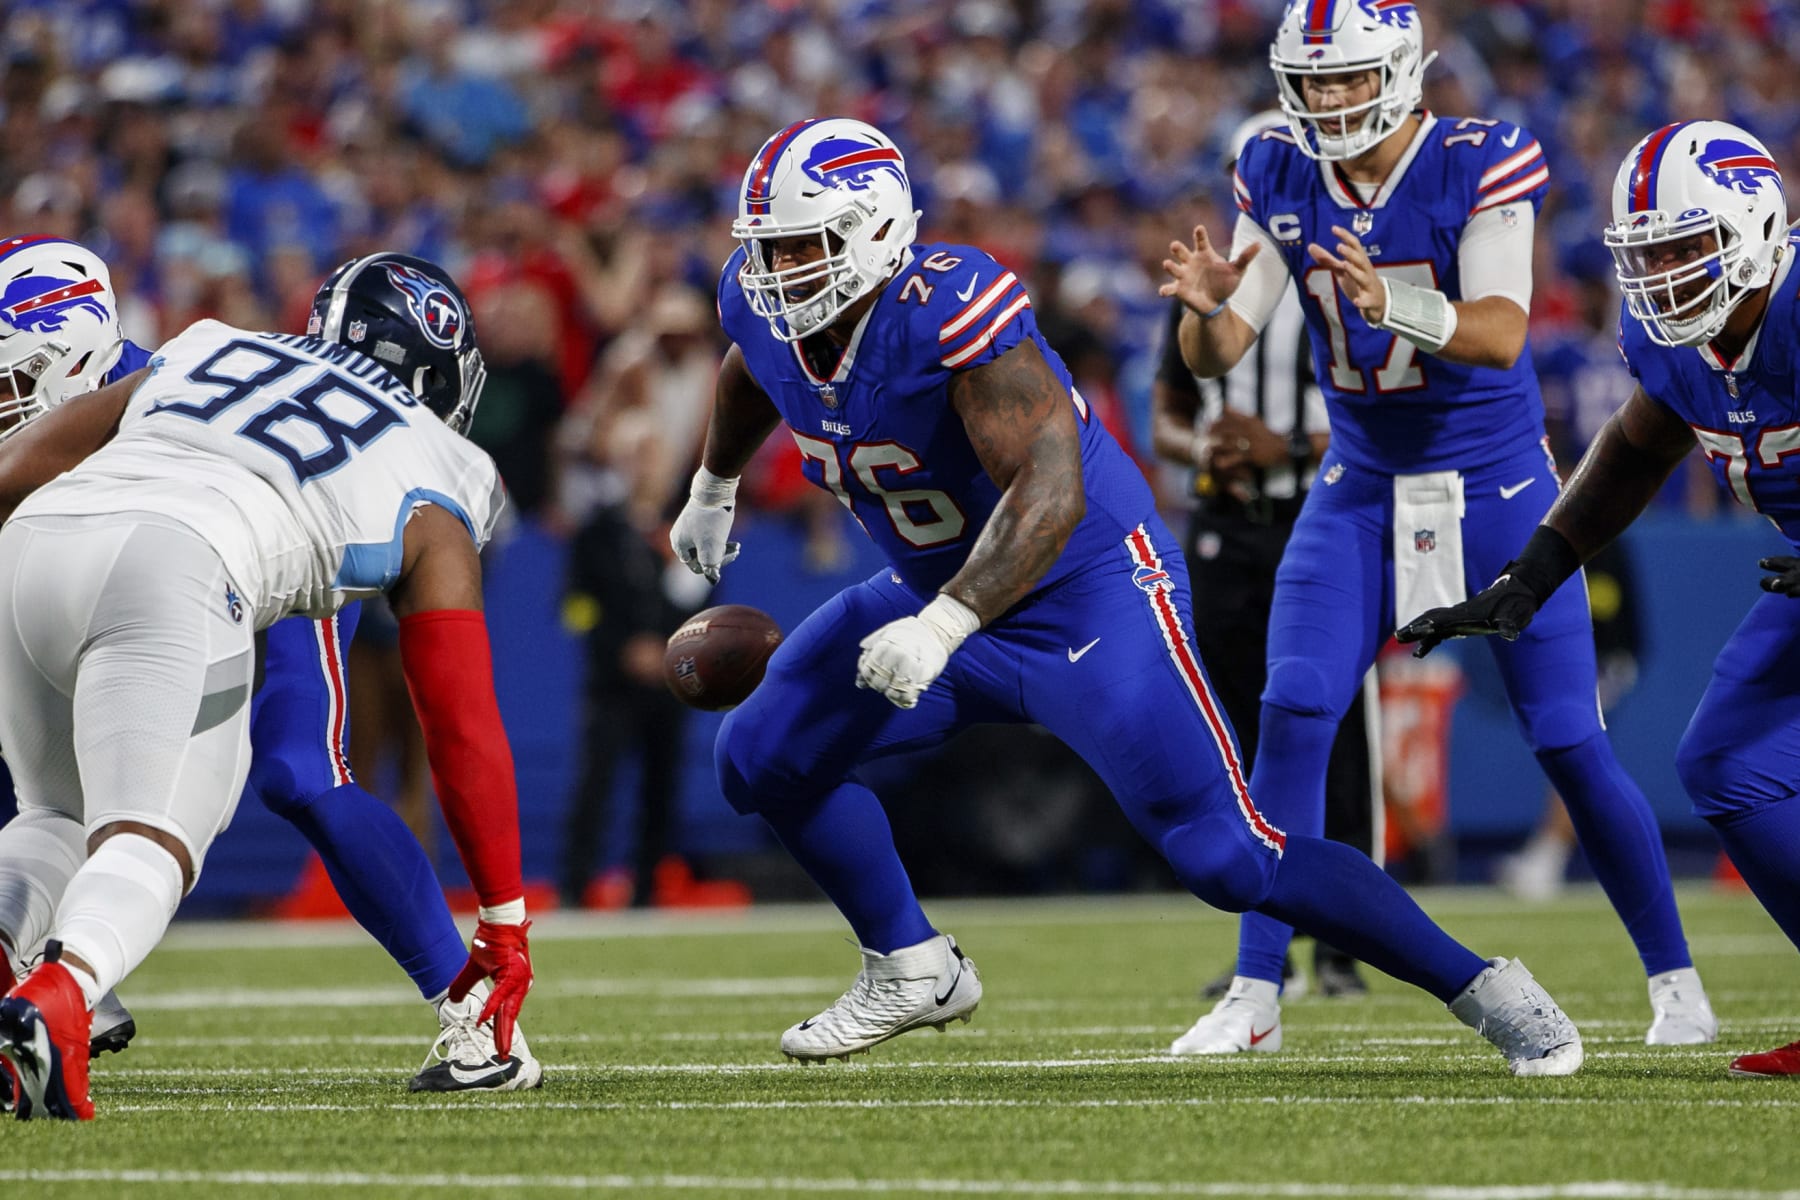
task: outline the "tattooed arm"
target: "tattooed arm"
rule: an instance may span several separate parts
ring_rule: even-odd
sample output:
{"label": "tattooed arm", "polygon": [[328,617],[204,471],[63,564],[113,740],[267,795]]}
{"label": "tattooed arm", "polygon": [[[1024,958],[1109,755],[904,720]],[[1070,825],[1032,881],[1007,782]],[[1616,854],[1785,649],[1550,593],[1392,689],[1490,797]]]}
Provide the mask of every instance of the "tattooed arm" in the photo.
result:
{"label": "tattooed arm", "polygon": [[1623,532],[1652,500],[1673,470],[1695,445],[1693,432],[1679,416],[1638,388],[1602,429],[1577,466],[1543,523],[1564,537],[1583,563]]}
{"label": "tattooed arm", "polygon": [[949,394],[985,471],[1003,493],[961,570],[941,590],[973,610],[985,623],[996,618],[1028,594],[1059,557],[1085,511],[1080,442],[1070,397],[1033,342],[1025,340],[990,363],[952,376]]}

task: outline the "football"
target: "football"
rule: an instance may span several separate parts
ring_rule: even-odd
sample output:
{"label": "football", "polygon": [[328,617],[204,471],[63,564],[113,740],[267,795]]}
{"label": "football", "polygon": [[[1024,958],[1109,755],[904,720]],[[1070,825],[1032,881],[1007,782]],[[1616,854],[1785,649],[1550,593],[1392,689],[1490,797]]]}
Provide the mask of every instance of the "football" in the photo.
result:
{"label": "football", "polygon": [[682,624],[668,640],[664,658],[665,681],[674,695],[692,707],[709,711],[726,710],[744,701],[762,680],[768,659],[783,639],[780,628],[766,612],[744,605],[721,605],[701,611]]}

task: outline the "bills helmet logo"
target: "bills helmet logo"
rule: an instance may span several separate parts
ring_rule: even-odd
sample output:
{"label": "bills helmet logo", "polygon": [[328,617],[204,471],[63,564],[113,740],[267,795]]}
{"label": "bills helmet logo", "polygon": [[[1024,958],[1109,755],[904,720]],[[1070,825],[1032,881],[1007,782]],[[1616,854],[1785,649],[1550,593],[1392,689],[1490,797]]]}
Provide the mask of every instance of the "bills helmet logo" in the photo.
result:
{"label": "bills helmet logo", "polygon": [[1364,13],[1383,24],[1403,29],[1412,27],[1416,20],[1416,8],[1412,0],[1358,0],[1358,5]]}
{"label": "bills helmet logo", "polygon": [[1723,138],[1711,141],[1694,161],[1704,174],[1721,186],[1746,195],[1757,193],[1766,185],[1773,186],[1777,192],[1781,192],[1781,181],[1777,164],[1763,151],[1740,140]]}
{"label": "bills helmet logo", "polygon": [[111,315],[98,297],[105,292],[105,285],[97,278],[74,280],[31,274],[8,282],[0,292],[0,318],[18,330],[34,332],[51,332],[63,329],[72,313],[87,312],[102,322],[111,321]]}
{"label": "bills helmet logo", "polygon": [[391,283],[407,296],[408,309],[428,341],[442,349],[457,348],[467,322],[462,302],[440,282],[406,265],[389,263],[383,266]]}
{"label": "bills helmet logo", "polygon": [[873,176],[880,172],[888,172],[904,186],[906,180],[901,168],[901,155],[895,149],[852,138],[826,138],[815,144],[800,165],[806,175],[824,186],[859,191],[868,190]]}
{"label": "bills helmet logo", "polygon": [[1432,552],[1436,549],[1435,530],[1431,529],[1415,530],[1414,537],[1414,545],[1415,551],[1422,554]]}

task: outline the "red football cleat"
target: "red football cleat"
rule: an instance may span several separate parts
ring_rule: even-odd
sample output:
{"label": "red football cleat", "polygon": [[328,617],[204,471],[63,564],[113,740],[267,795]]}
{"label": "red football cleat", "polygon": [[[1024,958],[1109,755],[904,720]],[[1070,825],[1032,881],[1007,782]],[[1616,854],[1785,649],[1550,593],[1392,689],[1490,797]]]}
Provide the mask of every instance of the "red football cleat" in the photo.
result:
{"label": "red football cleat", "polygon": [[62,948],[59,942],[47,942],[45,961],[0,1001],[0,1055],[10,1067],[16,1082],[14,1114],[20,1121],[43,1117],[67,1120],[93,1120],[94,1111],[89,1095],[88,1069],[91,1017],[78,983],[59,960]]}
{"label": "red football cleat", "polygon": [[1782,1047],[1764,1052],[1739,1056],[1730,1063],[1729,1072],[1732,1076],[1764,1078],[1769,1077],[1800,1076],[1800,1040]]}

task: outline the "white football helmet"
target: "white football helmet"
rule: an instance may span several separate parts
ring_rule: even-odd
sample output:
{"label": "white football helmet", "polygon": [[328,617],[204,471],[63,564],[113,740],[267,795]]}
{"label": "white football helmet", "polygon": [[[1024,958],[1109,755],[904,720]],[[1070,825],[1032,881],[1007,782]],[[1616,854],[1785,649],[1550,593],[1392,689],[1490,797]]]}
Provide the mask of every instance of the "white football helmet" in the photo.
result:
{"label": "white football helmet", "polygon": [[[825,328],[853,302],[875,291],[893,274],[914,238],[918,222],[904,160],[892,141],[871,125],[847,118],[816,118],[793,124],[766,141],[746,171],[732,232],[748,255],[738,278],[751,308],[767,320],[776,338],[791,343]],[[816,236],[826,252],[820,260],[777,270],[769,254],[769,240]]]}
{"label": "white football helmet", "polygon": [[[1700,346],[1719,334],[1733,310],[1748,294],[1770,283],[1786,243],[1788,215],[1782,178],[1766,147],[1750,133],[1723,121],[1699,120],[1668,125],[1647,136],[1627,154],[1616,177],[1613,192],[1613,219],[1604,232],[1626,307],[1656,343],[1667,346]],[[1690,239],[1691,244],[1677,248],[1670,244]]]}
{"label": "white football helmet", "polygon": [[[1279,87],[1280,103],[1302,152],[1313,158],[1336,161],[1354,158],[1389,136],[1422,101],[1422,76],[1436,54],[1424,55],[1420,16],[1411,0],[1290,0],[1270,50],[1270,61]],[[1373,100],[1329,112],[1314,113],[1307,106],[1301,86],[1305,77],[1377,71],[1379,88]]]}
{"label": "white football helmet", "polygon": [[0,441],[55,405],[97,388],[121,356],[124,341],[109,272],[99,256],[76,243],[50,236],[0,239]]}

